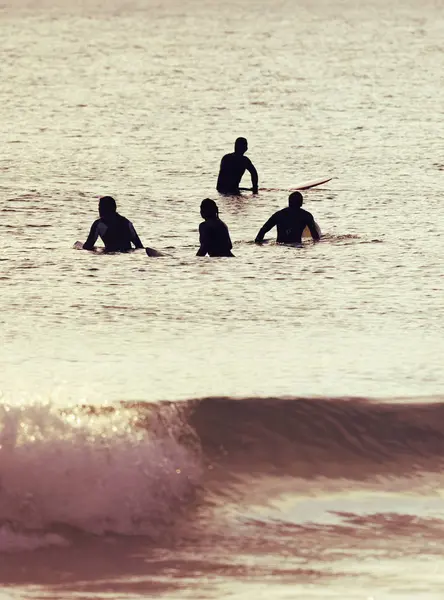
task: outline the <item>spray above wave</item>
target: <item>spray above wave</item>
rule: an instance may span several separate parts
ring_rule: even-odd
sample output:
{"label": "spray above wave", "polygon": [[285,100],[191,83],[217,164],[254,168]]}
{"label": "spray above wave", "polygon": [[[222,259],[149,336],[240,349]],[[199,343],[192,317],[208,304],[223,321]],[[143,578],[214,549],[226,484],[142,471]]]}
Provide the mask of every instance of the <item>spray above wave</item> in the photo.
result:
{"label": "spray above wave", "polygon": [[45,530],[62,525],[95,533],[112,532],[130,534],[143,534],[155,538],[174,522],[181,509],[192,499],[199,476],[199,461],[163,429],[163,437],[156,436],[155,429],[145,430],[135,426],[135,412],[124,408],[92,414],[79,408],[67,412],[46,404],[16,408],[9,406],[0,406],[0,523],[3,527],[2,533],[5,538],[5,527],[16,531]]}

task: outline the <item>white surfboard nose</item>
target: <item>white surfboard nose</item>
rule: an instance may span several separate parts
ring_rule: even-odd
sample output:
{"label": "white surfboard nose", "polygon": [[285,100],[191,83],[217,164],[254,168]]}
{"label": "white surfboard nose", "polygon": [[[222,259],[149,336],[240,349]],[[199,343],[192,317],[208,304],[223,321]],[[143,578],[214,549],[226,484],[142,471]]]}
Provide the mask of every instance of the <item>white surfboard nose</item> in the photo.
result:
{"label": "white surfboard nose", "polygon": [[328,178],[324,178],[307,181],[298,185],[294,187],[291,191],[302,191],[328,182],[332,180],[334,178],[330,177]]}

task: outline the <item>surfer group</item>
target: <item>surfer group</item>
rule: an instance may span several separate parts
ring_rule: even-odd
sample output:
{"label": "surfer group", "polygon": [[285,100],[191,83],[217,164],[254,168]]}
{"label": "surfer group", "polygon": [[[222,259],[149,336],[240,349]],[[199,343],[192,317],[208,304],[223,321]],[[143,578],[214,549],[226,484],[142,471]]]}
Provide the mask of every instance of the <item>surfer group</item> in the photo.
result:
{"label": "surfer group", "polygon": [[[81,248],[92,251],[99,236],[103,240],[106,252],[127,252],[133,248],[144,248],[142,243],[133,225],[129,220],[118,213],[115,200],[108,195],[99,199],[99,218],[92,225],[87,239]],[[302,244],[302,233],[307,226],[315,243],[320,240],[320,235],[312,214],[302,209],[303,197],[299,190],[290,194],[287,207],[273,214],[261,228],[256,236],[255,243],[261,244],[266,233],[276,226],[277,230],[277,243],[296,245]],[[232,244],[227,226],[219,217],[219,211],[215,200],[207,198],[201,202],[200,211],[203,221],[199,227],[200,246],[196,256],[232,257]],[[248,146],[247,140],[241,137],[236,139],[234,152],[222,157],[216,189],[223,195],[241,195],[240,182],[246,170],[250,171],[253,195],[258,193],[258,173],[250,159],[245,156]],[[156,251],[146,248],[148,255],[159,255]]]}

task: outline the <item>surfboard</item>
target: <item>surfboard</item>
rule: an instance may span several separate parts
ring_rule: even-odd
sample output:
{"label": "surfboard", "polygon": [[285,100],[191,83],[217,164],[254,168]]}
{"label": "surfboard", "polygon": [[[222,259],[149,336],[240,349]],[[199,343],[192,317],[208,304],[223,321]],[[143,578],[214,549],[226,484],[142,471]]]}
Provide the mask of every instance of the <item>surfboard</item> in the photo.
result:
{"label": "surfboard", "polygon": [[[283,192],[302,191],[321,185],[330,181],[334,178],[332,177],[324,178],[317,179],[304,182],[294,187],[286,189],[280,188],[269,188],[261,187],[257,190],[260,192]],[[242,191],[252,191],[252,188],[240,187],[239,190]]]}
{"label": "surfboard", "polygon": [[[308,227],[305,227],[302,234],[302,238],[312,238],[311,233]],[[318,232],[321,237],[322,234],[319,225],[315,222],[315,225]]]}
{"label": "surfboard", "polygon": [[317,180],[308,181],[300,184],[289,190],[291,191],[301,191],[309,189],[316,186],[321,185],[330,181],[334,178],[330,177],[329,178],[315,179]]}
{"label": "surfboard", "polygon": [[[149,247],[145,247],[144,249],[148,257],[158,257],[165,256],[161,252]],[[104,247],[95,247],[90,251],[96,253],[101,254],[105,253]],[[73,246],[74,249],[80,250],[84,250],[82,242],[76,241]],[[133,249],[128,252],[133,252],[137,250],[143,250],[141,249]]]}
{"label": "surfboard", "polygon": [[145,247],[145,249],[147,256],[152,257],[161,257],[165,255],[155,249],[147,247]]}

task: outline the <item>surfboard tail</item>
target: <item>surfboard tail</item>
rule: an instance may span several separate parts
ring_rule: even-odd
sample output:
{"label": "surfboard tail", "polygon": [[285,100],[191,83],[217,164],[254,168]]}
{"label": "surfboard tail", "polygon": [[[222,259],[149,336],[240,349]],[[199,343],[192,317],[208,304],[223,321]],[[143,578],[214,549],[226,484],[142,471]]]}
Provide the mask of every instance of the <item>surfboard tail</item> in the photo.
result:
{"label": "surfboard tail", "polygon": [[146,247],[145,248],[145,249],[147,256],[152,257],[160,257],[164,256],[162,253],[152,248]]}

